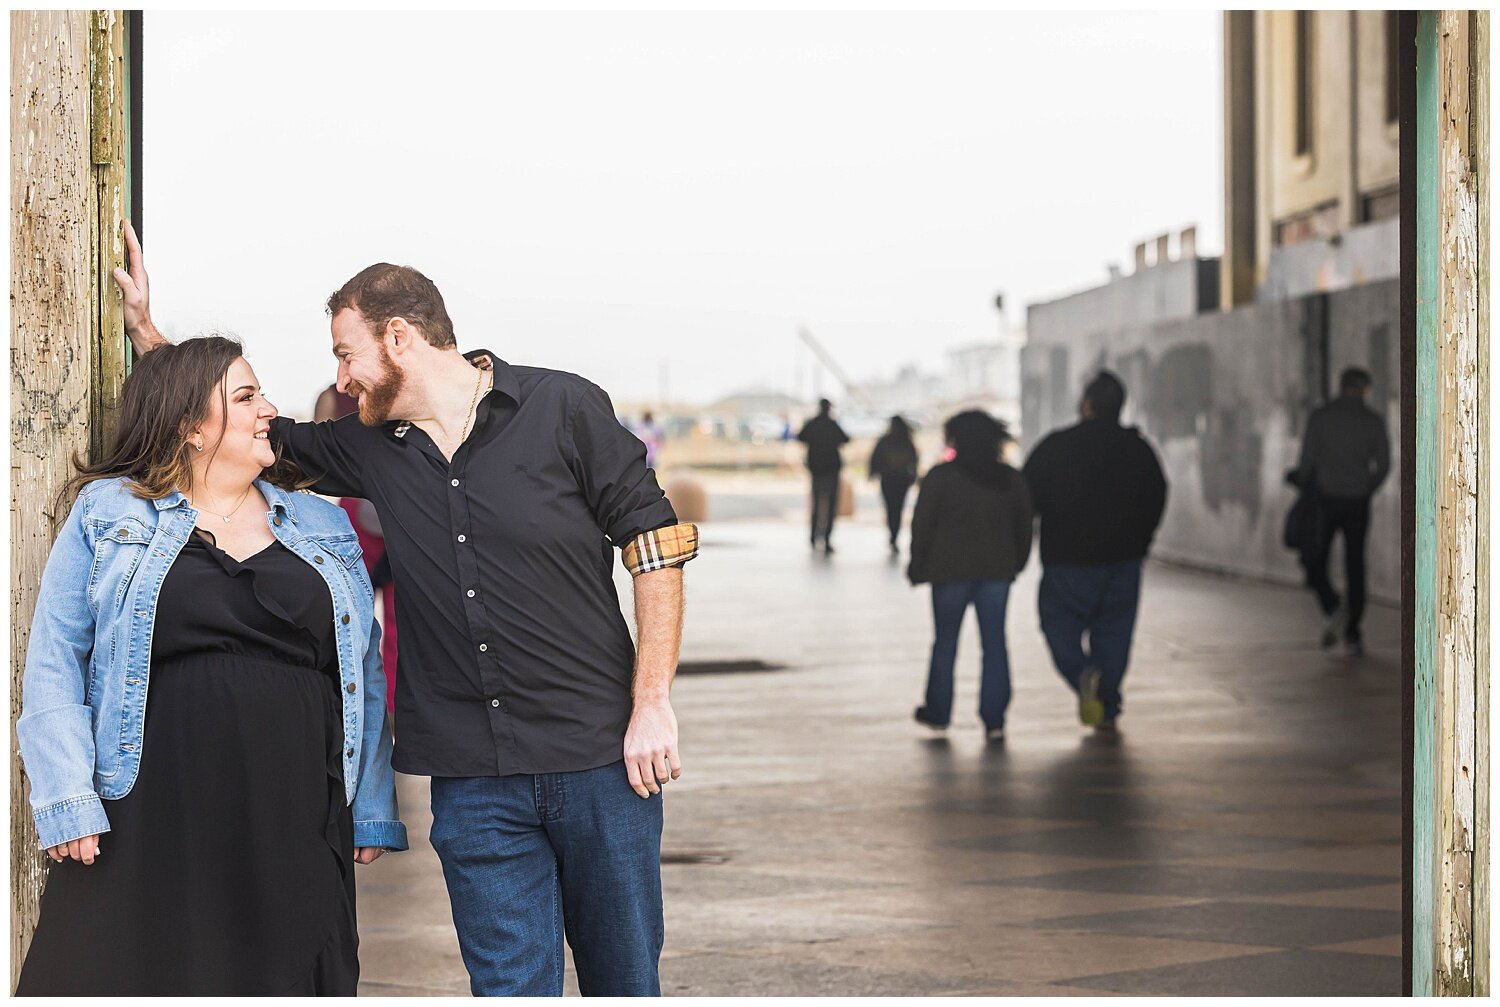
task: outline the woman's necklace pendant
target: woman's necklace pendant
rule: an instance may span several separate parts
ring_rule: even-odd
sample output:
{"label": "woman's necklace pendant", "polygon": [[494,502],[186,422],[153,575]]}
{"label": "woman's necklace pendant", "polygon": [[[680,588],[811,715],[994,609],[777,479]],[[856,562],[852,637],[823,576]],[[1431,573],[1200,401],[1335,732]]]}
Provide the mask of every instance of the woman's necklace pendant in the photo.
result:
{"label": "woman's necklace pendant", "polygon": [[228,517],[223,517],[222,519],[225,524],[231,523],[230,522],[230,518]]}

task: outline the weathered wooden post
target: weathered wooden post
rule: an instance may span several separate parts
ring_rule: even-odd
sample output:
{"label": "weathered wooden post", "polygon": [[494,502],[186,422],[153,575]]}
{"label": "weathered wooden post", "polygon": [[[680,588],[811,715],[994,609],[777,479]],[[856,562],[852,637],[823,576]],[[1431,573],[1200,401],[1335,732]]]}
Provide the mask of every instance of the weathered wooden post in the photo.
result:
{"label": "weathered wooden post", "polygon": [[[11,691],[12,751],[16,751],[13,726],[20,709],[22,669],[40,576],[53,540],[54,504],[75,455],[86,455],[104,442],[108,412],[117,404],[125,363],[119,300],[109,275],[122,258],[121,223],[125,209],[126,15],[115,11],[18,11],[11,13],[12,301],[12,632]],[[13,755],[11,806],[12,977],[17,975],[33,930],[45,872],[27,800],[27,788],[18,756]]]}
{"label": "weathered wooden post", "polygon": [[1412,994],[1467,995],[1489,991],[1489,789],[1488,456],[1489,452],[1488,369],[1488,14],[1481,11],[1422,12],[1417,21],[1416,196],[1416,348],[1417,460],[1415,495],[1415,645]]}

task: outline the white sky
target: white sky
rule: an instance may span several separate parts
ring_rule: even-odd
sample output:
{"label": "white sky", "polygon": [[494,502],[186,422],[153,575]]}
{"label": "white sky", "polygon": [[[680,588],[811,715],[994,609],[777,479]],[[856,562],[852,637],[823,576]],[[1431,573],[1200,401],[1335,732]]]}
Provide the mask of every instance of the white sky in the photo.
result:
{"label": "white sky", "polygon": [[1134,242],[1197,222],[1200,251],[1217,254],[1222,232],[1220,13],[1161,14],[240,14],[147,13],[145,23],[144,231],[157,321],[180,338],[212,327],[240,334],[268,393],[285,412],[304,415],[334,372],[322,302],[359,268],[380,259],[417,266],[441,287],[464,349],[485,345],[509,360],[582,372],[622,400],[656,398],[665,366],[671,399],[703,402],[745,387],[790,387],[808,359],[797,347],[796,326],[805,322],[856,379],[891,375],[904,362],[939,367],[944,349],[993,337],[998,321],[991,299],[1003,290],[1016,324],[1024,304],[1102,282],[1107,261],[1128,267]]}

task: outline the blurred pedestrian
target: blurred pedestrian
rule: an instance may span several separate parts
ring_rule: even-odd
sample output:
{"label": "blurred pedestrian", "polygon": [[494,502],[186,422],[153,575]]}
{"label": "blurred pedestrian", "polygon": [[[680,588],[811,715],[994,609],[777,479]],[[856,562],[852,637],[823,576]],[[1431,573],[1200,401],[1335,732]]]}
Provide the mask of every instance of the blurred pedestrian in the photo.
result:
{"label": "blurred pedestrian", "polygon": [[1044,569],[1038,600],[1041,626],[1059,673],[1078,694],[1080,722],[1106,732],[1113,731],[1122,708],[1121,686],[1128,662],[1138,608],[1142,564],[1164,511],[1167,484],[1154,450],[1135,427],[1122,427],[1119,420],[1127,392],[1115,374],[1103,370],[1087,385],[1080,403],[1080,423],[1048,434],[1033,450],[1023,469],[1040,523],[1040,554]]}
{"label": "blurred pedestrian", "polygon": [[797,438],[807,446],[806,464],[811,476],[812,489],[811,502],[811,544],[815,550],[821,541],[825,553],[832,554],[834,550],[831,544],[831,533],[837,511],[842,461],[840,448],[851,439],[832,417],[832,404],[827,398],[820,400],[818,415],[807,420]]}
{"label": "blurred pedestrian", "polygon": [[924,704],[915,710],[915,720],[939,731],[946,729],[951,717],[958,636],[968,606],[975,607],[983,650],[979,710],[988,740],[1002,740],[1011,692],[1005,625],[1008,596],[1012,581],[1027,563],[1033,535],[1033,518],[1029,492],[1021,473],[998,459],[1007,435],[1004,425],[986,413],[978,410],[959,413],[945,423],[945,439],[954,452],[954,460],[934,466],[922,481],[913,517],[909,577],[913,584],[931,583],[934,635]]}
{"label": "blurred pedestrian", "polygon": [[633,431],[646,447],[646,463],[648,468],[656,469],[658,451],[664,442],[665,436],[662,427],[656,423],[652,413],[648,411],[643,413],[640,424]]}
{"label": "blurred pedestrian", "polygon": [[[1370,518],[1370,500],[1390,471],[1389,441],[1385,423],[1364,401],[1372,382],[1367,371],[1350,367],[1341,374],[1339,396],[1310,415],[1302,444],[1296,482],[1305,494],[1310,492],[1317,519],[1311,523],[1314,536],[1307,569],[1308,581],[1317,596],[1326,621],[1322,644],[1325,648],[1335,646],[1341,636],[1347,653],[1357,656],[1363,653],[1361,626],[1366,590],[1365,548]],[[1346,599],[1341,600],[1329,580],[1328,566],[1334,534],[1343,534]]]}
{"label": "blurred pedestrian", "polygon": [[912,437],[911,428],[900,415],[891,417],[889,429],[874,446],[869,465],[870,479],[879,479],[886,511],[891,553],[895,556],[898,552],[898,538],[903,516],[905,499],[917,476],[918,454]]}
{"label": "blurred pedestrian", "polygon": [[[393,714],[398,655],[394,585],[383,532],[374,508],[368,501],[353,496],[339,499],[339,506],[347,513],[356,533],[362,552],[362,558],[373,587],[381,593],[381,620],[383,632],[381,643],[381,658],[385,669],[387,711]],[[315,404],[314,422],[332,421],[357,412],[359,404],[354,397],[339,391],[335,385],[330,385],[321,392]]]}

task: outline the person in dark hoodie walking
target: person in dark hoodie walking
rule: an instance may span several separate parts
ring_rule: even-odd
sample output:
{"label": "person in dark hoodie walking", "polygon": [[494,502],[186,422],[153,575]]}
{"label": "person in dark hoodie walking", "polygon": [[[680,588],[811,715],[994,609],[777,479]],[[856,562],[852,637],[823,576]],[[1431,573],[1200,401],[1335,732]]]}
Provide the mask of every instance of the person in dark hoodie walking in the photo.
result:
{"label": "person in dark hoodie walking", "polygon": [[825,553],[832,553],[831,532],[837,512],[842,462],[840,449],[850,439],[832,416],[832,403],[823,398],[819,404],[819,414],[807,421],[798,435],[798,440],[807,445],[806,464],[811,476],[812,489],[811,510],[811,543],[815,550],[821,541]]}
{"label": "person in dark hoodie walking", "polygon": [[886,511],[891,553],[894,557],[898,552],[898,538],[902,522],[906,497],[917,478],[918,454],[909,425],[900,415],[891,417],[889,429],[874,446],[869,463],[870,479],[879,479]]}
{"label": "person in dark hoodie walking", "polygon": [[945,730],[951,718],[954,668],[959,631],[968,606],[975,606],[983,651],[979,712],[989,741],[1002,740],[1011,692],[1005,625],[1009,588],[1029,557],[1033,534],[1032,506],[1022,474],[999,460],[1000,449],[1008,436],[1003,424],[981,411],[967,411],[953,416],[945,426],[945,438],[956,454],[953,460],[933,467],[922,481],[912,523],[911,560],[907,574],[913,584],[932,583],[934,634],[924,705],[915,710],[915,720],[936,730]]}
{"label": "person in dark hoodie walking", "polygon": [[[1354,657],[1363,653],[1361,626],[1366,590],[1365,554],[1371,499],[1390,471],[1389,439],[1383,419],[1363,401],[1372,383],[1369,373],[1359,368],[1347,368],[1340,376],[1340,395],[1311,414],[1304,435],[1296,481],[1303,491],[1311,493],[1317,519],[1312,524],[1313,538],[1307,564],[1308,583],[1317,595],[1326,623],[1321,645],[1332,648],[1342,635],[1346,652]],[[1346,598],[1342,601],[1329,580],[1328,563],[1334,534],[1343,534]]]}
{"label": "person in dark hoodie walking", "polygon": [[1044,567],[1038,602],[1040,623],[1058,671],[1079,696],[1079,721],[1102,731],[1113,731],[1122,707],[1121,686],[1126,670],[1137,616],[1142,565],[1165,508],[1166,481],[1154,450],[1134,427],[1121,427],[1119,417],[1127,395],[1121,380],[1109,371],[1100,371],[1083,391],[1079,424],[1050,433],[1034,448],[1023,469],[1040,523],[1040,555]]}

